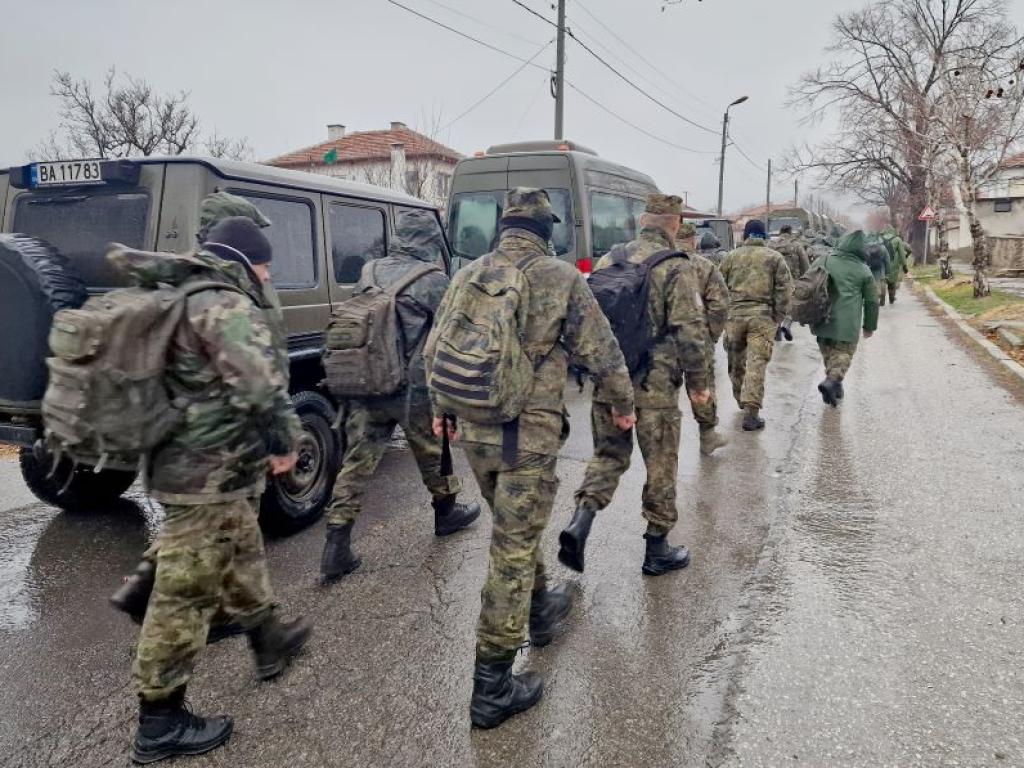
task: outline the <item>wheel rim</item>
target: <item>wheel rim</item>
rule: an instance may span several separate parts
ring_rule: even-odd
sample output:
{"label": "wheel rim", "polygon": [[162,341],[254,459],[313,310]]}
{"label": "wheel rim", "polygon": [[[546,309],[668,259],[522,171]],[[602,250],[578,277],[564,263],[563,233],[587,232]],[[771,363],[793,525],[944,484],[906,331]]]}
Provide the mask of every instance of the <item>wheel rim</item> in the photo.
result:
{"label": "wheel rim", "polygon": [[279,481],[281,492],[292,502],[303,503],[313,496],[323,473],[326,448],[322,441],[322,437],[307,426],[303,431],[297,447],[298,458],[295,468]]}

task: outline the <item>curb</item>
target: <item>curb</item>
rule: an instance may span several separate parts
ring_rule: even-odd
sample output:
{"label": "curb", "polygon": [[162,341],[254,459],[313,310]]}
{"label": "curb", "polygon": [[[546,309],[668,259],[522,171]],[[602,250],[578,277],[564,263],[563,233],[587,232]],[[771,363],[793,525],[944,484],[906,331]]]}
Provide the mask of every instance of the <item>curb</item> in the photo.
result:
{"label": "curb", "polygon": [[1024,366],[1012,359],[999,347],[974,328],[954,309],[935,294],[931,288],[913,281],[914,288],[922,292],[948,316],[950,317],[960,330],[988,352],[991,356],[1018,378],[1024,381]]}

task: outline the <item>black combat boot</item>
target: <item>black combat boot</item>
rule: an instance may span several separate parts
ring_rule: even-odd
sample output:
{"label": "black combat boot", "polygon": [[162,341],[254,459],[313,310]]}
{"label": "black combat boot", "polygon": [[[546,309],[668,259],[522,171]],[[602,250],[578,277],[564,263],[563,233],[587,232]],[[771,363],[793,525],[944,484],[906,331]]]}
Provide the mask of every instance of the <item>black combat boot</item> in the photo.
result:
{"label": "black combat boot", "polygon": [[435,514],[435,535],[440,537],[447,536],[464,529],[473,523],[480,516],[481,508],[478,503],[463,504],[456,501],[456,494],[435,498],[432,503]]}
{"label": "black combat boot", "polygon": [[133,573],[124,579],[124,584],[109,598],[109,602],[114,608],[127,614],[133,622],[141,625],[144,619],[149,599],[154,586],[156,568],[154,563],[148,560],[143,560],[138,565]]}
{"label": "black combat boot", "polygon": [[833,390],[835,394],[835,398],[838,400],[843,400],[845,392],[844,391],[843,382],[837,380],[834,385]]}
{"label": "black combat boot", "polygon": [[284,624],[272,613],[264,622],[248,632],[249,641],[255,658],[257,676],[262,680],[270,679],[280,674],[299,653],[312,633],[312,624],[301,618]]}
{"label": "black combat boot", "polygon": [[783,337],[783,330],[782,326],[778,326],[774,339],[777,342],[782,341]]}
{"label": "black combat boot", "polygon": [[785,325],[781,326],[781,331],[783,336],[787,342],[793,342],[793,337],[790,326]]}
{"label": "black combat boot", "polygon": [[833,407],[838,406],[838,399],[836,389],[837,382],[832,378],[827,376],[817,387],[822,396],[824,403]]}
{"label": "black combat boot", "polygon": [[687,567],[690,562],[690,555],[688,549],[684,546],[670,546],[667,541],[667,535],[656,536],[649,533],[644,535],[646,540],[646,551],[642,571],[646,575],[655,576]]}
{"label": "black combat boot", "polygon": [[203,754],[227,742],[232,732],[233,720],[227,716],[205,718],[192,714],[184,703],[184,688],[180,688],[168,699],[155,702],[140,701],[140,714],[132,751],[132,761],[145,765],[174,756]]}
{"label": "black combat boot", "polygon": [[895,287],[890,287],[888,292],[889,294],[889,298],[890,304],[894,304],[896,300],[897,296],[897,291]]}
{"label": "black combat boot", "polygon": [[354,523],[350,522],[342,525],[328,525],[325,544],[321,562],[321,583],[326,585],[335,582],[347,574],[357,569],[362,562],[351,550],[351,534]]}
{"label": "black combat boot", "polygon": [[596,512],[585,505],[579,505],[576,510],[568,526],[559,535],[560,548],[558,555],[559,561],[567,567],[578,572],[584,572],[584,555],[586,544]]}
{"label": "black combat boot", "polygon": [[532,593],[530,610],[529,627],[529,633],[531,645],[541,647],[549,645],[558,633],[561,622],[567,617],[571,610],[573,602],[573,593],[570,584],[562,584],[554,588],[537,590]]}
{"label": "black combat boot", "polygon": [[543,683],[535,673],[528,672],[515,676],[511,672],[513,661],[482,662],[477,660],[474,673],[474,684],[470,707],[471,722],[476,727],[485,729],[496,727],[509,718],[530,708],[539,702],[543,693]]}
{"label": "black combat boot", "polygon": [[743,431],[757,431],[765,428],[765,420],[759,416],[759,408],[752,406],[745,406],[745,415],[742,424]]}

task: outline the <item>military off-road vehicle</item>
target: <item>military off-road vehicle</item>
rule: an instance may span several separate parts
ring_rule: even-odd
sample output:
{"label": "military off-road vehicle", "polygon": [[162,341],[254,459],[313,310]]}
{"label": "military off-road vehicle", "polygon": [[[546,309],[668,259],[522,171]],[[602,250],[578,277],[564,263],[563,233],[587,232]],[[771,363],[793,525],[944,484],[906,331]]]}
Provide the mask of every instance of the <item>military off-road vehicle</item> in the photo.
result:
{"label": "military off-road vehicle", "polygon": [[[296,470],[269,485],[260,514],[265,526],[285,532],[306,526],[323,514],[343,450],[333,425],[337,406],[320,386],[324,376],[321,364],[323,334],[334,304],[348,297],[365,261],[385,255],[396,217],[405,208],[432,210],[444,242],[440,218],[427,203],[403,194],[368,185],[255,164],[189,157],[41,162],[0,171],[0,291],[0,441],[20,447],[20,467],[27,485],[39,499],[67,510],[100,508],[125,492],[136,479],[135,473],[72,465],[66,458],[57,462],[43,449],[40,403],[46,384],[47,339],[52,315],[59,309],[80,306],[89,295],[121,286],[121,279],[104,258],[110,241],[150,251],[183,252],[195,247],[201,200],[214,190],[225,190],[250,199],[273,223],[266,232],[274,247],[273,278],[283,303],[287,323],[293,401],[305,428]],[[436,254],[436,261],[450,272],[450,256],[446,246]]]}

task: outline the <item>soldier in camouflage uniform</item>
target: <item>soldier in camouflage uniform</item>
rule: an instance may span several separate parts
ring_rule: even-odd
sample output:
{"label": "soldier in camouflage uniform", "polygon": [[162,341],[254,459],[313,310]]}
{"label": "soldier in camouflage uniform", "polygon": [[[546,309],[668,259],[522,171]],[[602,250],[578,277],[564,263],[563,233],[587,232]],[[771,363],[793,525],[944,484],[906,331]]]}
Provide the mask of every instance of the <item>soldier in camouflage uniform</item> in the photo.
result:
{"label": "soldier in camouflage uniform", "polygon": [[[806,249],[799,238],[792,233],[792,226],[785,225],[780,228],[779,236],[771,243],[771,247],[783,255],[789,268],[791,276],[794,280],[804,275],[809,268],[810,264]],[[792,318],[787,316],[780,325],[775,338],[776,342],[784,339],[791,342],[793,338],[791,330]]]}
{"label": "soldier in camouflage uniform", "polygon": [[[623,430],[633,424],[633,394],[623,357],[610,328],[583,276],[572,266],[549,255],[548,245],[556,218],[546,191],[521,187],[507,192],[501,221],[500,241],[495,252],[457,272],[437,314],[435,329],[424,351],[429,376],[439,332],[445,325],[449,312],[470,281],[486,281],[491,260],[497,265],[519,265],[529,286],[526,326],[521,329],[524,349],[535,358],[532,393],[518,419],[518,437],[513,460],[502,460],[508,453],[504,425],[484,425],[463,420],[458,424],[469,462],[494,518],[489,561],[477,631],[476,660],[470,715],[474,726],[492,727],[538,703],[543,686],[536,674],[511,675],[514,657],[529,635],[533,647],[551,643],[557,627],[571,609],[571,594],[565,586],[549,587],[539,542],[551,514],[557,485],[556,457],[569,431],[563,397],[569,361],[589,372],[599,383]],[[441,435],[442,421],[435,408],[435,432]]]}
{"label": "soldier in camouflage uniform", "polygon": [[[690,560],[687,548],[669,546],[667,536],[677,522],[676,490],[681,422],[679,399],[685,373],[687,389],[695,406],[703,407],[710,401],[707,358],[708,328],[701,296],[700,274],[691,257],[666,259],[649,273],[649,296],[647,310],[655,339],[650,350],[648,364],[632,378],[636,399],[636,435],[648,475],[643,491],[642,514],[647,521],[646,550],[642,570],[646,575],[660,575],[686,566]],[[633,451],[633,435],[618,428],[616,413],[621,411],[616,400],[618,393],[599,382],[595,387],[591,416],[595,452],[575,497],[577,508],[571,523],[561,534],[559,559],[570,568],[583,571],[585,544],[596,512],[609,506],[622,474],[628,469]],[[651,193],[641,222],[642,228],[638,238],[625,246],[626,256],[632,263],[641,263],[665,250],[675,250],[682,202],[679,197]],[[595,272],[613,263],[610,253],[598,262]]]}
{"label": "soldier in camouflage uniform", "polygon": [[882,239],[890,254],[890,264],[887,276],[887,285],[890,304],[895,303],[899,286],[905,275],[909,270],[909,261],[911,254],[910,248],[900,236],[895,228],[890,227],[882,232]]}
{"label": "soldier in camouflage uniform", "polygon": [[142,287],[210,279],[234,287],[229,290],[207,289],[188,297],[184,318],[174,337],[166,368],[166,384],[174,401],[187,403],[181,423],[149,457],[147,482],[153,497],[165,505],[165,525],[150,553],[156,560],[155,582],[139,640],[132,676],[140,699],[140,716],[133,751],[136,762],[151,762],[175,755],[200,753],[217,747],[229,738],[233,722],[227,717],[205,719],[191,714],[183,705],[186,686],[215,614],[221,614],[247,631],[261,680],[280,673],[306,642],[311,628],[301,620],[283,624],[277,616],[258,525],[258,504],[269,472],[281,474],[294,467],[300,425],[292,407],[260,302],[260,283],[269,279],[270,244],[249,218],[225,218],[209,231],[207,244],[195,254],[177,255],[118,251],[111,254],[112,262]]}
{"label": "soldier in camouflage uniform", "polygon": [[792,285],[790,272],[783,255],[765,246],[765,229],[761,220],[753,219],[745,224],[743,245],[729,253],[723,261],[721,271],[730,293],[730,312],[725,331],[725,342],[734,396],[745,414],[742,426],[745,431],[764,429],[765,422],[759,415],[763,400],[766,368],[771,358],[775,333],[781,322],[789,313]]}
{"label": "soldier in camouflage uniform", "polygon": [[700,236],[699,243],[699,251],[702,256],[712,262],[716,267],[720,267],[724,254],[720,241],[716,235],[710,231],[706,231]]}
{"label": "soldier in camouflage uniform", "polygon": [[[718,423],[715,382],[715,350],[728,316],[729,304],[728,290],[718,266],[704,255],[703,249],[698,255],[696,229],[690,223],[684,223],[680,229],[676,247],[691,255],[691,260],[698,275],[699,294],[702,300],[706,333],[705,352],[707,367],[707,387],[711,395],[709,402],[702,404],[691,403],[692,412],[699,426],[700,450],[703,455],[711,455],[715,450],[728,444],[728,439],[716,430]],[[716,244],[718,239],[711,235]],[[712,233],[705,233],[705,238]]]}
{"label": "soldier in camouflage uniform", "polygon": [[[356,569],[361,562],[351,551],[351,530],[361,507],[366,487],[380,463],[395,425],[401,425],[417,463],[423,482],[433,499],[435,535],[450,535],[470,525],[480,514],[480,504],[460,504],[455,501],[462,486],[458,477],[441,473],[441,447],[432,430],[432,412],[427,388],[421,349],[431,328],[434,316],[449,285],[448,276],[442,271],[432,271],[415,280],[396,300],[402,338],[408,351],[407,386],[391,396],[349,401],[345,423],[346,447],[341,470],[337,478],[327,516],[327,538],[321,562],[321,581],[329,584]],[[411,272],[439,259],[443,248],[435,217],[429,211],[402,212],[386,258],[366,262],[355,292],[373,285],[385,288],[402,280]]]}
{"label": "soldier in camouflage uniform", "polygon": [[[247,199],[224,191],[215,191],[202,200],[199,213],[199,229],[195,237],[200,247],[205,242],[211,228],[228,217],[247,217],[261,228],[269,227],[272,222]],[[133,574],[126,579],[124,584],[109,600],[115,608],[124,612],[137,624],[142,624],[154,582],[156,563],[156,548],[151,546]],[[270,281],[250,279],[251,296],[258,301],[271,336],[279,373],[287,387],[290,373],[283,314],[278,296]],[[242,632],[242,628],[231,622],[227,616],[219,614],[215,617],[207,641],[211,643]]]}

